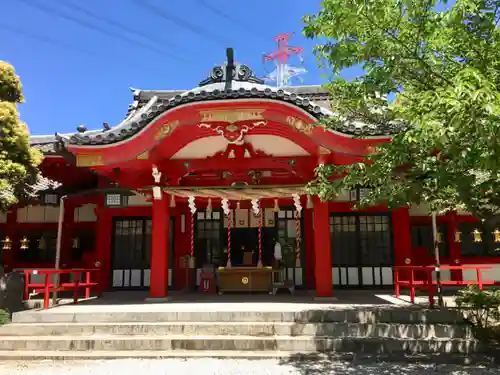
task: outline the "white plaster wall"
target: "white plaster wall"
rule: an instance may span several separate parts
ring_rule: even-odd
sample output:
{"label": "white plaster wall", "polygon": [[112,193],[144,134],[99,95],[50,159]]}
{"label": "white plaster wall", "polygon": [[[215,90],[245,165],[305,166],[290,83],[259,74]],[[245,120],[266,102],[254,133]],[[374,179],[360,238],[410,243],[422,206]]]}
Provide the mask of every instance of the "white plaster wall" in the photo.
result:
{"label": "white plaster wall", "polygon": [[306,156],[310,154],[300,146],[295,143],[289,139],[273,135],[249,135],[244,138],[250,142],[255,150],[260,150],[269,155],[278,157],[291,156]]}
{"label": "white plaster wall", "polygon": [[430,210],[428,205],[424,203],[425,204],[417,205],[412,205],[409,210],[409,216],[430,216],[431,214]]}
{"label": "white plaster wall", "polygon": [[134,192],[134,195],[128,197],[128,205],[131,206],[149,206],[153,203],[147,201],[147,199],[144,195],[137,193]]}
{"label": "white plaster wall", "polygon": [[[500,282],[500,264],[479,264],[476,266],[491,266],[492,268],[488,270],[482,270],[481,273],[483,281],[491,281]],[[462,272],[463,280],[466,281],[477,281],[477,270],[463,270]],[[476,264],[467,264],[467,266],[473,266]]]}
{"label": "white plaster wall", "polygon": [[[278,157],[285,156],[306,156],[310,154],[300,146],[289,139],[273,135],[246,135],[244,140],[250,143],[255,150],[259,150],[269,155]],[[218,152],[224,151],[228,145],[227,140],[221,136],[211,136],[192,141],[177,152],[171,159],[194,159],[211,157]]]}
{"label": "white plaster wall", "polygon": [[93,222],[97,221],[97,217],[95,213],[95,210],[97,206],[96,204],[86,204],[79,207],[75,208],[74,215],[74,221],[77,222]]}
{"label": "white plaster wall", "polygon": [[35,206],[29,205],[22,208],[17,209],[17,223],[53,223],[58,222],[59,210],[59,206],[49,206],[37,205]]}

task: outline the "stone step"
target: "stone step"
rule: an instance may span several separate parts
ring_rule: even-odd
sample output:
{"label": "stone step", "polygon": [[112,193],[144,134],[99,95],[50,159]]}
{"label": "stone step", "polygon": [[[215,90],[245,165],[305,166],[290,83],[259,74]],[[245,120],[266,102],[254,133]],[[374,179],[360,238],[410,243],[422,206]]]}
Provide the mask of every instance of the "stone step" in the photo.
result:
{"label": "stone step", "polygon": [[193,358],[244,359],[250,360],[269,359],[280,359],[285,362],[304,364],[304,361],[330,361],[355,361],[359,364],[365,362],[370,363],[384,361],[396,361],[402,363],[410,362],[440,364],[461,364],[470,365],[471,363],[491,366],[496,359],[479,354],[458,354],[446,353],[442,355],[438,353],[428,353],[421,355],[415,355],[398,352],[372,355],[368,354],[344,353],[330,353],[308,352],[304,351],[300,353],[289,351],[235,351],[229,350],[219,351],[203,350],[199,351],[171,350],[127,350],[121,351],[117,350],[105,351],[38,351],[32,350],[26,351],[21,350],[17,351],[0,351],[0,360],[27,361],[45,361],[49,360],[58,361],[98,360],[131,359],[164,359],[171,358],[186,359]]}
{"label": "stone step", "polygon": [[197,311],[142,311],[138,312],[108,311],[94,311],[90,309],[84,312],[67,312],[57,307],[53,310],[43,311],[25,311],[13,314],[12,321],[16,323],[89,323],[110,322],[114,323],[123,322],[220,322],[230,321],[247,322],[286,322],[305,323],[328,322],[372,323],[429,324],[463,324],[463,318],[457,311],[443,310],[429,310],[401,308],[381,309],[310,309],[299,311],[210,311],[203,310]]}
{"label": "stone step", "polygon": [[471,327],[467,325],[429,324],[347,323],[318,323],[260,322],[153,322],[146,323],[142,322],[134,323],[129,322],[125,323],[71,323],[67,324],[55,323],[16,323],[0,326],[0,337],[5,336],[73,336],[106,335],[146,335],[150,336],[175,335],[227,335],[268,336],[312,336],[353,337],[389,337],[419,339],[446,338],[455,338],[472,339],[473,335]]}
{"label": "stone step", "polygon": [[0,350],[36,350],[49,351],[53,350],[68,351],[133,350],[194,350],[201,351],[205,350],[216,351],[226,350],[247,351],[327,352],[342,352],[382,354],[387,353],[406,353],[410,354],[439,353],[473,353],[481,351],[478,341],[471,339],[441,339],[423,340],[390,338],[350,337],[336,338],[320,336],[277,336],[267,337],[245,336],[195,336],[173,335],[159,337],[143,336],[136,335],[119,337],[106,335],[93,335],[89,336],[3,336],[0,342]]}

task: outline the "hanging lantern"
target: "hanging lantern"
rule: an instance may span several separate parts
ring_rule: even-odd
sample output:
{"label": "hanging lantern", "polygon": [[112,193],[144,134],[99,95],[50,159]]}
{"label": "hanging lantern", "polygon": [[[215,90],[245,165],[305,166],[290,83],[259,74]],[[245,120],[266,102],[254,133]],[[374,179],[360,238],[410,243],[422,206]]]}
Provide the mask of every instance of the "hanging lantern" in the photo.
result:
{"label": "hanging lantern", "polygon": [[482,232],[481,232],[477,229],[476,228],[473,232],[473,239],[475,243],[479,243],[482,242]]}
{"label": "hanging lantern", "polygon": [[2,249],[5,250],[10,250],[12,246],[12,242],[10,238],[7,235],[4,240],[1,242],[3,242],[3,246]]}
{"label": "hanging lantern", "polygon": [[278,199],[274,199],[274,206],[273,211],[275,212],[279,212],[280,210],[279,205],[279,201]]}
{"label": "hanging lantern", "polygon": [[436,235],[436,240],[438,244],[439,242],[439,244],[443,242],[442,239],[442,234],[441,232],[437,232]]}
{"label": "hanging lantern", "polygon": [[74,249],[78,249],[79,247],[79,239],[80,238],[76,237],[72,239],[72,248]]}
{"label": "hanging lantern", "polygon": [[171,195],[170,202],[170,207],[173,208],[176,206],[175,197],[174,195]]}
{"label": "hanging lantern", "polygon": [[206,209],[206,213],[210,215],[212,212],[212,201],[210,197],[208,200],[208,201]]}
{"label": "hanging lantern", "polygon": [[454,240],[456,243],[460,243],[461,241],[461,234],[463,234],[459,231],[456,231],[454,236]]}
{"label": "hanging lantern", "polygon": [[43,250],[47,249],[46,248],[46,241],[44,237],[42,236],[38,241],[38,249]]}
{"label": "hanging lantern", "polygon": [[21,240],[20,243],[20,249],[24,250],[27,249],[28,249],[29,243],[30,242],[25,235]]}
{"label": "hanging lantern", "polygon": [[314,206],[312,199],[313,198],[309,195],[307,195],[307,199],[306,208],[308,209],[312,209]]}
{"label": "hanging lantern", "polygon": [[494,237],[494,241],[495,243],[499,243],[500,241],[500,231],[498,229],[494,229],[496,230],[492,233]]}

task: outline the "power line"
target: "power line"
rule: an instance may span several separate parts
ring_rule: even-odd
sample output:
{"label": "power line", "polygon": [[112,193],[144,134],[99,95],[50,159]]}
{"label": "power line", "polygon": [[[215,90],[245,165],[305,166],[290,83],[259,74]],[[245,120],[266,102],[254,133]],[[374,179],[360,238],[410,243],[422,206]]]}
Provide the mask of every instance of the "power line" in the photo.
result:
{"label": "power line", "polygon": [[113,32],[92,24],[85,21],[59,11],[57,8],[49,7],[40,3],[34,2],[27,0],[19,0],[27,5],[42,11],[48,14],[53,14],[61,18],[66,20],[71,21],[93,31],[97,31],[107,36],[111,36],[121,40],[138,46],[164,56],[167,56],[173,59],[179,60],[179,57],[163,51],[149,45],[124,36],[120,34]]}
{"label": "power line", "polygon": [[36,34],[28,32],[19,28],[10,25],[0,24],[0,29],[12,33],[17,34],[36,40],[49,44],[64,48],[73,50],[91,56],[97,56],[97,54],[89,50],[69,44],[65,43],[66,42],[60,40],[54,39],[48,36],[44,36],[37,32]]}
{"label": "power line", "polygon": [[134,28],[128,26],[128,25],[120,23],[111,19],[98,14],[88,9],[74,3],[66,2],[61,3],[67,7],[71,8],[80,12],[91,18],[101,21],[124,31],[129,33],[143,38],[155,44],[163,46],[168,43],[172,45],[177,49],[183,48],[175,43],[159,38],[153,37]]}
{"label": "power line", "polygon": [[239,19],[237,19],[206,2],[206,0],[196,0],[197,3],[203,7],[216,14],[220,17],[225,19],[239,26],[239,27],[246,28],[248,32],[249,32],[253,35],[257,34],[259,36],[264,39],[268,40],[268,38],[252,27],[245,22],[244,22]]}
{"label": "power line", "polygon": [[187,29],[196,34],[205,38],[209,35],[215,41],[224,45],[228,45],[228,41],[223,38],[217,34],[212,32],[209,30],[184,20],[174,15],[167,12],[163,9],[157,6],[150,3],[146,0],[141,1],[139,0],[133,0],[136,4],[145,9],[151,13],[157,16],[175,24],[180,27]]}
{"label": "power line", "polygon": [[[42,42],[48,44],[81,53],[86,55],[90,57],[98,58],[102,61],[103,57],[100,53],[76,46],[65,42],[61,40],[55,39],[45,35],[40,34],[39,32],[33,33],[21,29],[15,26],[3,24],[0,24],[0,30],[2,30],[14,34],[20,35],[24,37]],[[132,66],[136,69],[139,67],[143,69],[146,67],[127,60],[125,65]]]}

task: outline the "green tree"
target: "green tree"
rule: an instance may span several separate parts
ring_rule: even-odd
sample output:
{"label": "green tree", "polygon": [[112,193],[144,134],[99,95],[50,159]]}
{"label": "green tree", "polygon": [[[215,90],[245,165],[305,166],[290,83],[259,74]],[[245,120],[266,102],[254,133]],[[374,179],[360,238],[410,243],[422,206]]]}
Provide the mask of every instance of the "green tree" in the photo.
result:
{"label": "green tree", "polygon": [[26,124],[21,121],[17,109],[17,104],[23,102],[23,98],[19,79],[12,66],[4,62],[0,61],[0,211],[6,209],[29,192],[29,185],[35,181],[37,177],[37,166],[41,160],[41,154],[36,150],[30,147],[29,142],[29,133]]}
{"label": "green tree", "polygon": [[[363,75],[350,81],[334,78],[326,86],[331,94],[335,116],[324,121],[319,125],[334,129],[348,122],[362,122],[368,127],[404,128],[392,137],[392,142],[376,148],[364,163],[354,164],[344,168],[330,165],[320,166],[317,170],[317,179],[310,184],[310,190],[325,200],[333,198],[340,190],[361,186],[371,187],[370,193],[361,201],[361,205],[383,203],[393,207],[405,204],[426,202],[436,211],[464,209],[491,223],[500,217],[500,52],[499,39],[500,1],[458,0],[452,4],[445,1],[411,0],[324,0],[318,14],[304,17],[304,35],[325,42],[315,47],[315,53],[322,67],[327,69],[335,77],[344,69],[356,66],[363,68]],[[338,180],[331,176],[346,176]]]}

